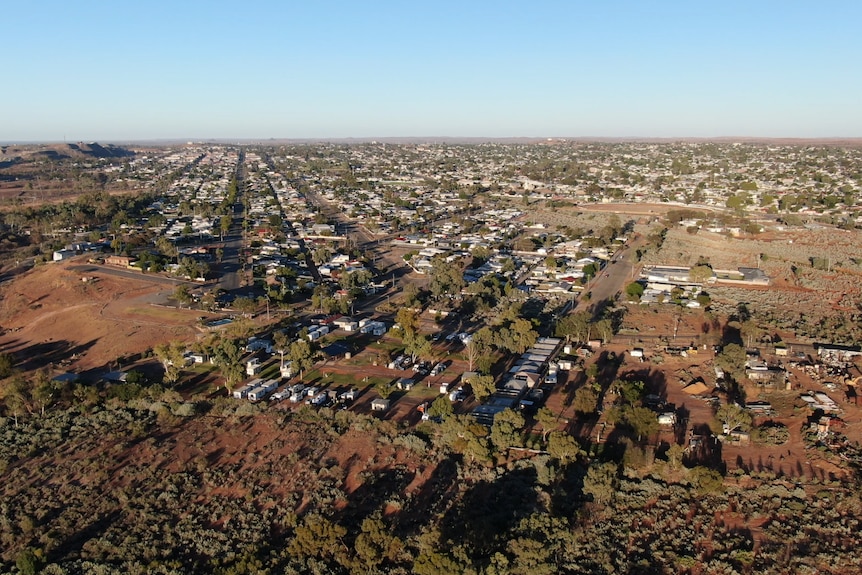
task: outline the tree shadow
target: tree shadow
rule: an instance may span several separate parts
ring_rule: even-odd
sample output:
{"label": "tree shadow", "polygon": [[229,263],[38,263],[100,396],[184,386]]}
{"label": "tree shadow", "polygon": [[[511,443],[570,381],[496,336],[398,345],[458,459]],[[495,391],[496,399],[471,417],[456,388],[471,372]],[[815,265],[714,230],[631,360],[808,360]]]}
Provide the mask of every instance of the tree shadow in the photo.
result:
{"label": "tree shadow", "polygon": [[676,423],[674,427],[674,439],[677,444],[684,445],[687,435],[690,416],[690,412],[686,406],[683,404],[675,410],[676,419]]}
{"label": "tree shadow", "polygon": [[627,446],[624,440],[631,439],[628,428],[623,425],[617,424],[610,427],[610,431],[606,433],[603,450],[602,453],[616,461],[622,461]]}
{"label": "tree shadow", "polygon": [[54,557],[65,557],[80,554],[85,544],[104,532],[120,518],[122,514],[120,510],[114,510],[92,521],[81,529],[69,536],[52,550],[49,556],[49,560]]}
{"label": "tree shadow", "polygon": [[441,540],[462,543],[477,556],[486,557],[504,543],[505,536],[517,523],[520,519],[535,511],[539,504],[535,488],[537,476],[535,468],[527,468],[508,472],[495,481],[481,481],[469,488],[464,494],[459,505],[449,510],[444,516],[441,522]]}
{"label": "tree shadow", "polygon": [[460,455],[451,455],[437,464],[432,474],[413,495],[397,515],[398,524],[405,532],[414,532],[426,524],[429,517],[436,516],[448,508],[459,492],[459,466],[462,460]]}
{"label": "tree shadow", "polygon": [[684,460],[685,464],[690,467],[701,465],[705,466],[718,470],[723,473],[726,471],[726,465],[723,461],[722,456],[722,443],[712,434],[711,430],[707,424],[700,424],[693,427],[689,437],[689,442]]}
{"label": "tree shadow", "polygon": [[0,352],[5,353],[13,353],[16,348],[21,345],[21,341],[18,339],[12,339],[5,342],[0,346]]}
{"label": "tree shadow", "polygon": [[86,343],[78,344],[65,340],[54,340],[35,344],[12,351],[16,359],[16,366],[24,371],[31,371],[54,364],[61,364],[74,359],[79,355],[84,353],[96,344],[98,340],[92,340]]}
{"label": "tree shadow", "polygon": [[665,400],[667,397],[667,383],[665,374],[661,371],[649,368],[648,366],[643,368],[628,370],[621,374],[618,378],[628,381],[639,381],[644,382],[645,386],[644,393],[655,395]]}
{"label": "tree shadow", "polygon": [[579,388],[586,384],[587,380],[586,374],[582,371],[578,371],[577,373],[568,375],[566,383],[564,385],[563,390],[566,395],[565,396],[564,404],[567,406],[571,406],[573,402],[575,394]]}
{"label": "tree shadow", "polygon": [[3,271],[0,275],[0,283],[8,281],[31,270],[33,266],[30,264],[28,265],[23,265],[19,266]]}
{"label": "tree shadow", "polygon": [[555,515],[561,517],[572,517],[583,504],[584,497],[583,492],[584,479],[586,475],[587,469],[582,465],[575,463],[563,467],[558,474],[559,480],[555,485],[551,495],[551,507]]}
{"label": "tree shadow", "polygon": [[599,393],[599,405],[603,405],[604,397],[608,390],[616,379],[623,360],[623,354],[617,355],[612,352],[603,351],[597,360],[596,364],[599,370],[596,379],[601,389]]}
{"label": "tree shadow", "polygon": [[721,341],[723,345],[734,344],[743,345],[742,337],[739,328],[733,325],[728,322],[723,326],[721,336]]}
{"label": "tree shadow", "polygon": [[414,473],[402,467],[393,467],[378,471],[372,474],[359,486],[347,495],[348,502],[342,514],[348,524],[358,524],[375,510],[380,509],[389,499],[401,495],[414,478]]}

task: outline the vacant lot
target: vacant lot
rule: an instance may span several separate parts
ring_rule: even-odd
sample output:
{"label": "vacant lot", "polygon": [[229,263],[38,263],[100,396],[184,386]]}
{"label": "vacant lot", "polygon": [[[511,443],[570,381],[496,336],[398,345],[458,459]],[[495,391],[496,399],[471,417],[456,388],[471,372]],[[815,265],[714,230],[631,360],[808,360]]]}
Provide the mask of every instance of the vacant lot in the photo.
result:
{"label": "vacant lot", "polygon": [[712,298],[714,311],[725,313],[745,302],[749,310],[767,328],[792,333],[797,337],[848,343],[858,339],[853,327],[853,314],[857,314],[862,297],[862,232],[820,228],[814,229],[771,230],[761,234],[737,238],[701,230],[694,235],[679,227],[668,230],[666,239],[660,249],[647,251],[642,263],[690,266],[703,258],[716,269],[735,269],[739,267],[760,267],[770,278],[770,286],[734,286],[718,284],[706,288]]}
{"label": "vacant lot", "polygon": [[63,264],[48,264],[33,269],[0,287],[0,323],[4,331],[0,339],[0,350],[14,354],[20,367],[26,370],[47,366],[79,372],[100,368],[115,368],[117,359],[133,356],[166,341],[180,339],[193,340],[196,333],[195,325],[200,312],[154,307],[149,302],[166,287],[155,285],[142,276],[141,280],[127,279],[91,272],[86,275],[90,281],[84,282],[81,274],[71,271]]}

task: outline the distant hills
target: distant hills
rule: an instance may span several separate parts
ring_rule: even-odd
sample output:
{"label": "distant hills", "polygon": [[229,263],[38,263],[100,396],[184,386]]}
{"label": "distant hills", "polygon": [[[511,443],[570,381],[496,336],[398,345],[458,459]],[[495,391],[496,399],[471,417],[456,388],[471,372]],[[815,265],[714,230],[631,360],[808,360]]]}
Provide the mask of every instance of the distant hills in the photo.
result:
{"label": "distant hills", "polygon": [[111,144],[103,145],[95,142],[83,143],[45,144],[21,145],[10,145],[0,147],[0,161],[17,157],[25,159],[43,157],[54,160],[97,158],[116,158],[133,157],[136,152],[120,146]]}
{"label": "distant hills", "polygon": [[862,138],[833,137],[809,138],[740,136],[704,137],[595,137],[586,136],[576,137],[493,137],[407,136],[401,137],[285,138],[211,138],[128,140],[109,144],[89,143],[24,143],[0,142],[0,162],[12,156],[25,157],[38,154],[58,159],[93,157],[98,158],[113,158],[132,157],[136,153],[127,147],[181,146],[191,144],[244,145],[285,145],[326,143],[337,144],[364,144],[369,143],[392,144],[471,144],[492,143],[507,144],[570,143],[706,143],[727,144],[734,143],[776,145],[803,145],[862,146]]}

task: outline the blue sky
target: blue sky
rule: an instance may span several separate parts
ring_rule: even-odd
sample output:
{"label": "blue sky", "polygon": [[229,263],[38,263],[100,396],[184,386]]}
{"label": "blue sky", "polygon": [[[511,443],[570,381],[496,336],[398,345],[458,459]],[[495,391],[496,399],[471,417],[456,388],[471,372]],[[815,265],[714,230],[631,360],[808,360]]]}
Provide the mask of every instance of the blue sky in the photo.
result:
{"label": "blue sky", "polygon": [[2,4],[3,85],[0,89],[0,141],[106,141],[171,138],[311,138],[425,136],[526,137],[686,137],[751,136],[778,137],[862,137],[862,2],[855,1],[524,1],[292,1],[53,1],[32,2],[7,0]]}

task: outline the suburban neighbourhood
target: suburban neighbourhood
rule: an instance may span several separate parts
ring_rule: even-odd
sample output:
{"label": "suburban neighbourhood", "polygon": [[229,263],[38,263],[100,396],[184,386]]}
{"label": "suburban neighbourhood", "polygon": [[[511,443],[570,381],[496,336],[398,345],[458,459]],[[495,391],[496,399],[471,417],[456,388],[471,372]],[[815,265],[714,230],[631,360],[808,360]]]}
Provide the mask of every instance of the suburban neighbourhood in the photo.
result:
{"label": "suburban neighbourhood", "polygon": [[[39,447],[21,447],[20,429],[42,430],[68,409],[112,414],[108,425],[132,426],[143,444],[116,443],[118,457],[164,457],[164,466],[205,478],[221,452],[261,483],[245,488],[251,501],[289,513],[293,524],[272,529],[297,536],[335,527],[329,512],[379,506],[381,525],[420,501],[431,511],[458,482],[431,477],[455,460],[462,493],[498,475],[531,469],[537,483],[568,493],[563,509],[578,504],[598,515],[616,505],[615,489],[631,493],[661,482],[677,496],[726,497],[740,489],[776,494],[775,514],[797,506],[827,505],[828,495],[860,480],[862,411],[856,399],[862,376],[860,315],[862,151],[856,146],[747,142],[599,143],[559,139],[522,143],[394,142],[245,144],[207,143],[119,148],[91,144],[2,147],[0,197],[3,204],[2,299],[3,434],[3,469],[10,478],[23,478]],[[743,571],[770,562],[786,544],[763,513],[727,510],[721,522],[750,528],[748,555],[721,556]],[[3,510],[10,561],[47,522],[20,527],[26,505],[18,502]],[[466,567],[443,540],[405,542],[426,561]],[[307,556],[352,572],[363,555],[331,555],[321,547]],[[307,489],[291,466],[307,465],[286,442],[317,453]],[[690,547],[674,561],[684,571],[710,554]],[[405,554],[378,551],[376,566],[405,565]],[[68,543],[40,543],[40,557],[59,557]],[[851,532],[859,518],[841,507],[833,518]],[[378,474],[383,498],[362,493]],[[266,479],[253,461],[277,461]],[[156,428],[175,439],[144,440]],[[840,548],[844,540],[837,536],[823,544]],[[529,555],[510,548],[508,561]],[[230,522],[213,518],[216,532]]]}

